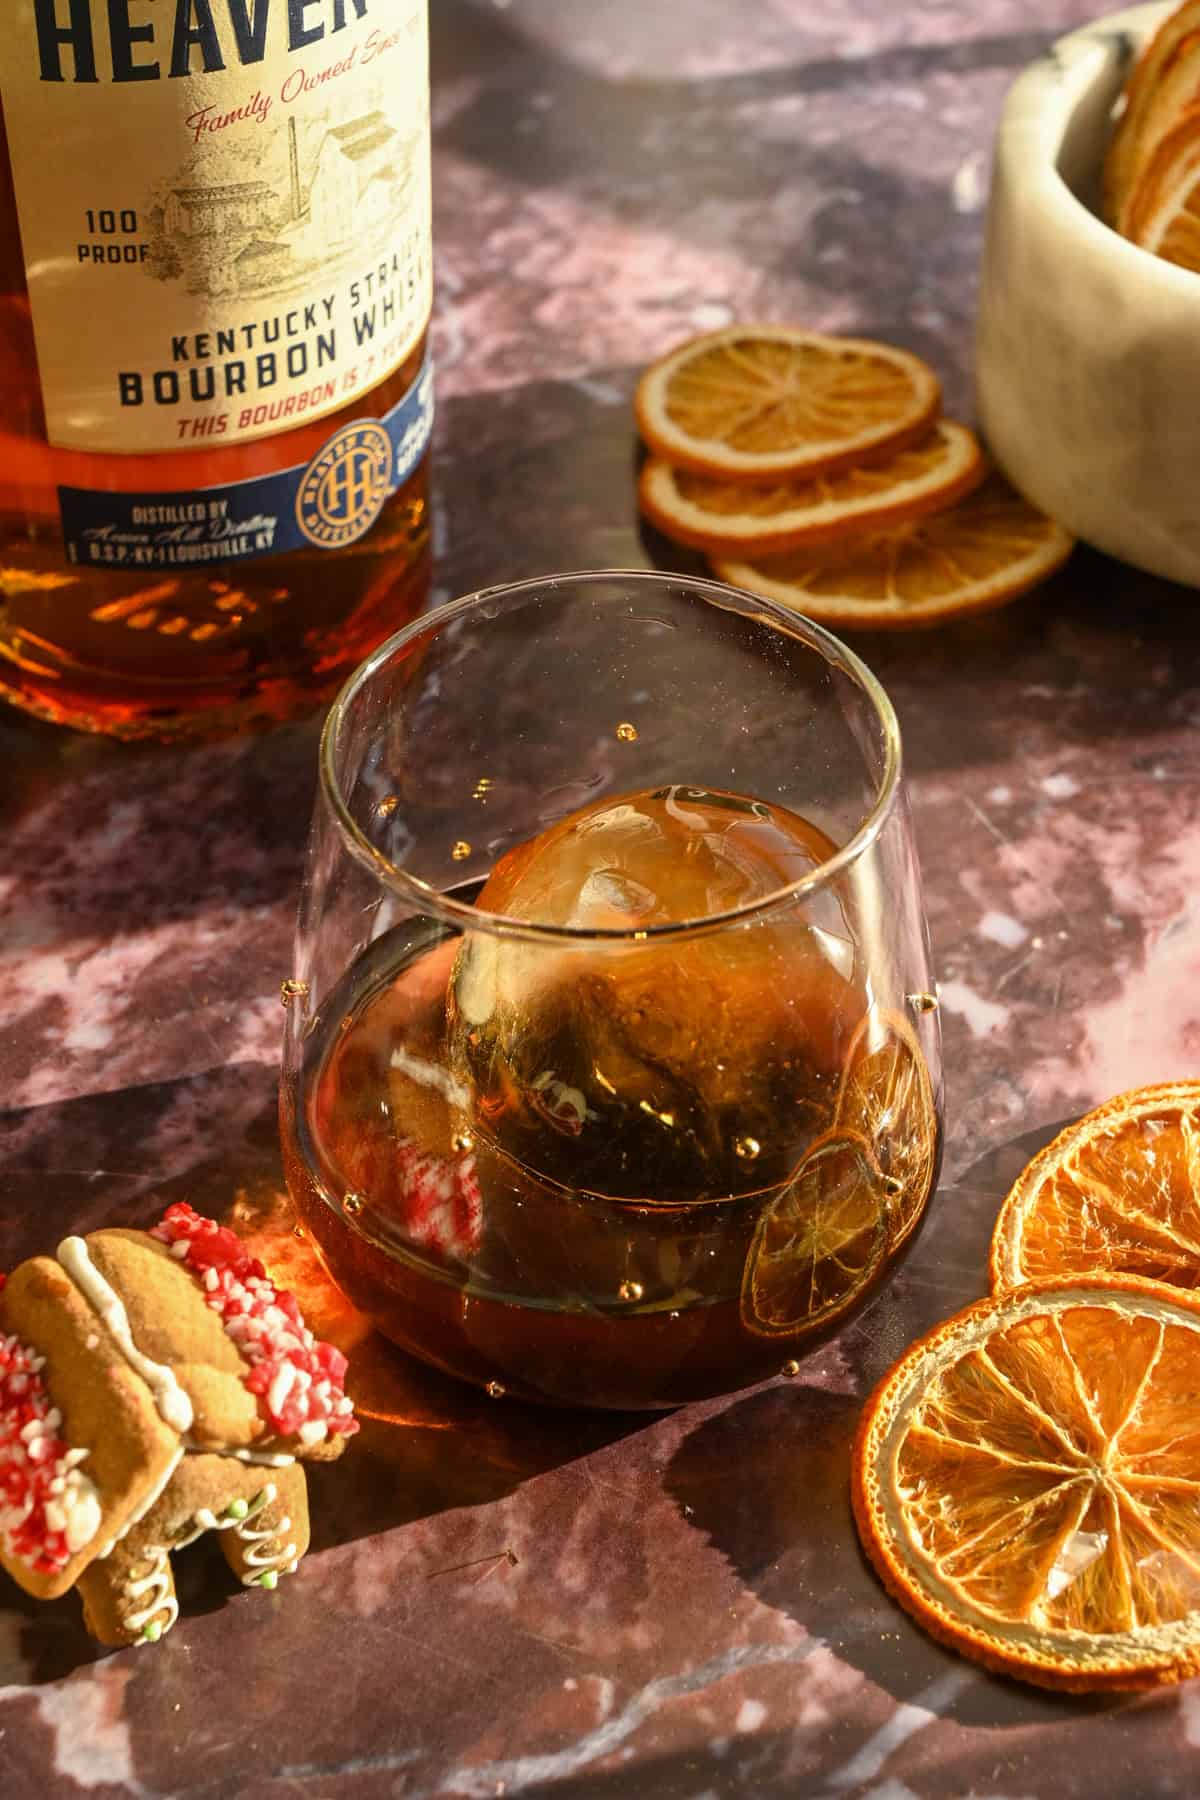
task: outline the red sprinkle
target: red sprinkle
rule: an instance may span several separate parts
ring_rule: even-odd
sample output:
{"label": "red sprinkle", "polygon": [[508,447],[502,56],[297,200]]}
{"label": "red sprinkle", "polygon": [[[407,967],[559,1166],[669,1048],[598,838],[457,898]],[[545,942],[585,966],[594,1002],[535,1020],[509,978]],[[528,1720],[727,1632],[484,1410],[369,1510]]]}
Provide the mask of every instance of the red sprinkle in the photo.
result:
{"label": "red sprinkle", "polygon": [[58,1574],[72,1556],[63,1530],[49,1527],[46,1508],[62,1490],[65,1478],[77,1457],[69,1462],[70,1446],[60,1437],[61,1416],[52,1405],[40,1375],[44,1359],[12,1336],[0,1336],[0,1527],[10,1552],[41,1574]]}
{"label": "red sprinkle", "polygon": [[250,1256],[235,1232],[197,1214],[187,1203],[173,1203],[151,1235],[175,1249],[187,1247],[180,1259],[199,1280],[212,1307],[251,1368],[244,1385],[259,1398],[264,1413],[280,1436],[297,1434],[315,1444],[327,1436],[350,1436],[360,1428],[343,1389],[347,1360],[332,1344],[316,1340],[305,1324],[293,1293],[275,1288],[260,1261]]}

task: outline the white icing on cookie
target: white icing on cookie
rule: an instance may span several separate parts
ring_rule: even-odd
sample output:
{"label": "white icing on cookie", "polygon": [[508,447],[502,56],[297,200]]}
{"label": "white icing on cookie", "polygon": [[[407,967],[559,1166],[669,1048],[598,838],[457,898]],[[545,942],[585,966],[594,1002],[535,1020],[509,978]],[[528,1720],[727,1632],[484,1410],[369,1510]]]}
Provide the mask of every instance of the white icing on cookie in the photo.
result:
{"label": "white icing on cookie", "polygon": [[252,1527],[257,1512],[275,1500],[276,1488],[269,1483],[259,1496],[251,1513],[235,1525],[235,1535],[248,1546],[245,1556],[246,1569],[241,1578],[244,1585],[257,1585],[266,1572],[293,1573],[298,1563],[297,1546],[292,1542],[283,1542],[293,1522],[286,1514],[269,1527],[257,1530]]}
{"label": "white icing on cookie", "polygon": [[146,1575],[126,1584],[124,1592],[127,1600],[134,1602],[149,1595],[146,1605],[137,1611],[126,1614],[122,1621],[122,1628],[131,1633],[142,1632],[162,1612],[166,1611],[167,1617],[154,1635],[158,1636],[171,1629],[178,1617],[178,1604],[171,1587],[168,1553],[165,1547],[147,1547],[145,1554],[149,1562],[149,1569]]}
{"label": "white icing on cookie", "polygon": [[174,1541],[171,1547],[173,1552],[189,1546],[208,1531],[219,1531],[233,1527],[237,1523],[233,1517],[220,1518],[208,1508],[201,1507],[197,1509],[190,1522],[192,1527],[185,1535]]}
{"label": "white icing on cookie", "polygon": [[92,1262],[85,1240],[76,1235],[62,1241],[57,1250],[58,1261],[112,1334],[127,1362],[151,1389],[157,1409],[164,1422],[181,1433],[189,1429],[193,1421],[192,1403],[169,1365],[159,1363],[140,1352],[134,1343],[127,1311],[120,1297]]}

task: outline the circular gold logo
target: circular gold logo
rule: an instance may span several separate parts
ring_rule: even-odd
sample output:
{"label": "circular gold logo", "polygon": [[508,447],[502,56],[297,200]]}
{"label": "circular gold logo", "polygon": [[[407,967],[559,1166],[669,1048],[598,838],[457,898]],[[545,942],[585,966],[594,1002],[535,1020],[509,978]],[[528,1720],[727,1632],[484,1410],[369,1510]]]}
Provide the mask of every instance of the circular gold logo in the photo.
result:
{"label": "circular gold logo", "polygon": [[311,542],[323,548],[337,548],[358,540],[373,526],[392,488],[392,444],[387,430],[376,420],[359,420],[341,427],[321,449],[305,471],[296,496],[296,515],[300,530]]}

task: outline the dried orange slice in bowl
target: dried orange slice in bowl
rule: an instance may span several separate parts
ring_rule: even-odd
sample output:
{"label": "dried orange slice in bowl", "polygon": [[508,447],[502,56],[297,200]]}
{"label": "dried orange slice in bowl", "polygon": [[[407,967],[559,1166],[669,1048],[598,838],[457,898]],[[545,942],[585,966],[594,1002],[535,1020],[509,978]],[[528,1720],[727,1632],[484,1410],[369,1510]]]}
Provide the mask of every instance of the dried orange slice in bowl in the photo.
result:
{"label": "dried orange slice in bowl", "polygon": [[[1113,225],[1119,224],[1132,192],[1145,140],[1145,127],[1159,114],[1163,102],[1159,90],[1167,76],[1178,70],[1180,53],[1193,33],[1200,32],[1200,0],[1187,0],[1160,24],[1139,58],[1125,87],[1124,107],[1113,134],[1104,167],[1104,199],[1106,216]],[[1177,87],[1177,74],[1170,87]]]}
{"label": "dried orange slice in bowl", "polygon": [[986,474],[986,462],[974,434],[961,424],[940,420],[919,442],[879,462],[811,476],[796,476],[758,484],[675,468],[661,458],[648,459],[639,482],[639,505],[647,518],[674,541],[714,554],[760,555],[817,542],[834,541],[863,530],[884,528],[948,506],[979,484]]}
{"label": "dried orange slice in bowl", "polygon": [[746,1328],[758,1336],[784,1336],[831,1323],[857,1301],[880,1268],[887,1244],[888,1205],[883,1179],[863,1140],[843,1131],[819,1139],[760,1218],[744,1270],[740,1312]]}
{"label": "dried orange slice in bowl", "polygon": [[995,607],[1020,596],[1054,572],[1068,557],[1075,542],[1066,530],[1025,501],[997,472],[950,510],[843,544],[801,549],[762,559],[710,558],[715,574],[729,584],[792,607],[816,621],[838,628],[893,628],[929,624]]}
{"label": "dried orange slice in bowl", "polygon": [[889,1590],[929,1633],[989,1667],[1044,1686],[1073,1690],[1139,1688],[1179,1681],[1200,1673],[1200,1299],[1118,1275],[1011,1289],[969,1307],[915,1344],[877,1387],[864,1412],[854,1454],[853,1505],[864,1548]]}
{"label": "dried orange slice in bowl", "polygon": [[1132,241],[1167,261],[1192,270],[1200,270],[1200,106],[1190,108],[1159,145],[1143,176],[1128,208],[1128,234]]}
{"label": "dried orange slice in bowl", "polygon": [[1064,1277],[1083,1271],[1114,1271],[1190,1288],[1200,1288],[1200,1082],[1181,1082],[1145,1088],[1115,1097],[1063,1132],[1028,1165],[1004,1201],[993,1234],[990,1262],[991,1281],[996,1289],[1041,1277]]}
{"label": "dried orange slice in bowl", "polygon": [[828,336],[782,325],[736,325],[689,340],[649,367],[638,383],[634,404],[640,435],[655,453],[677,468],[747,480],[827,472],[889,454],[923,437],[940,409],[940,385],[932,369],[912,353],[873,341]]}
{"label": "dried orange slice in bowl", "polygon": [[1132,235],[1133,218],[1148,177],[1157,162],[1163,145],[1189,110],[1200,100],[1200,31],[1193,26],[1178,40],[1161,70],[1148,97],[1134,143],[1116,216],[1117,228],[1126,235]]}

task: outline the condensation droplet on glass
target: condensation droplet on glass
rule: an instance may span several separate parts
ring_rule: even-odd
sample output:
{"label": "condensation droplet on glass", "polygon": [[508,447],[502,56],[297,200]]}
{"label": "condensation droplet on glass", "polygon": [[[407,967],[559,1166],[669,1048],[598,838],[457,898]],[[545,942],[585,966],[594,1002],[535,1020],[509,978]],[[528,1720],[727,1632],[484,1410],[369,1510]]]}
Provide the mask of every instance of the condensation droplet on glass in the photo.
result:
{"label": "condensation droplet on glass", "polygon": [[938,1009],[939,1001],[935,994],[927,992],[916,992],[907,995],[908,1004],[917,1012],[923,1014],[932,1013]]}
{"label": "condensation droplet on glass", "polygon": [[309,983],[292,977],[283,981],[280,986],[280,997],[281,1003],[285,1008],[290,1006],[295,999],[305,997],[309,992]]}
{"label": "condensation droplet on glass", "polygon": [[621,1283],[618,1292],[620,1299],[627,1302],[634,1302],[639,1300],[643,1297],[644,1289],[641,1283],[631,1280],[627,1280]]}
{"label": "condensation droplet on glass", "polygon": [[393,815],[399,806],[398,795],[388,795],[379,801],[376,808],[377,817],[387,818]]}
{"label": "condensation droplet on glass", "polygon": [[485,799],[493,784],[492,778],[484,776],[477,780],[473,793],[473,798],[481,801]]}
{"label": "condensation droplet on glass", "polygon": [[461,1131],[452,1138],[452,1149],[457,1153],[466,1153],[474,1149],[474,1136],[468,1131]]}
{"label": "condensation droplet on glass", "polygon": [[635,742],[638,737],[638,732],[636,727],[632,722],[624,721],[617,725],[615,734],[619,741],[630,743]]}
{"label": "condensation droplet on glass", "polygon": [[466,859],[471,855],[471,845],[463,840],[458,840],[452,845],[451,856],[457,863]]}
{"label": "condensation droplet on glass", "polygon": [[736,1155],[743,1160],[751,1161],[757,1158],[761,1150],[761,1146],[758,1140],[751,1136],[745,1136],[737,1139],[734,1146]]}
{"label": "condensation droplet on glass", "polygon": [[801,1365],[797,1360],[789,1360],[783,1365],[781,1373],[784,1377],[793,1378],[799,1374]]}
{"label": "condensation droplet on glass", "polygon": [[343,1199],[343,1209],[349,1216],[357,1216],[363,1211],[366,1203],[363,1194],[356,1192],[347,1192]]}
{"label": "condensation droplet on glass", "polygon": [[505,1396],[506,1390],[504,1386],[499,1382],[494,1380],[487,1383],[486,1390],[487,1394],[493,1399],[497,1399]]}

